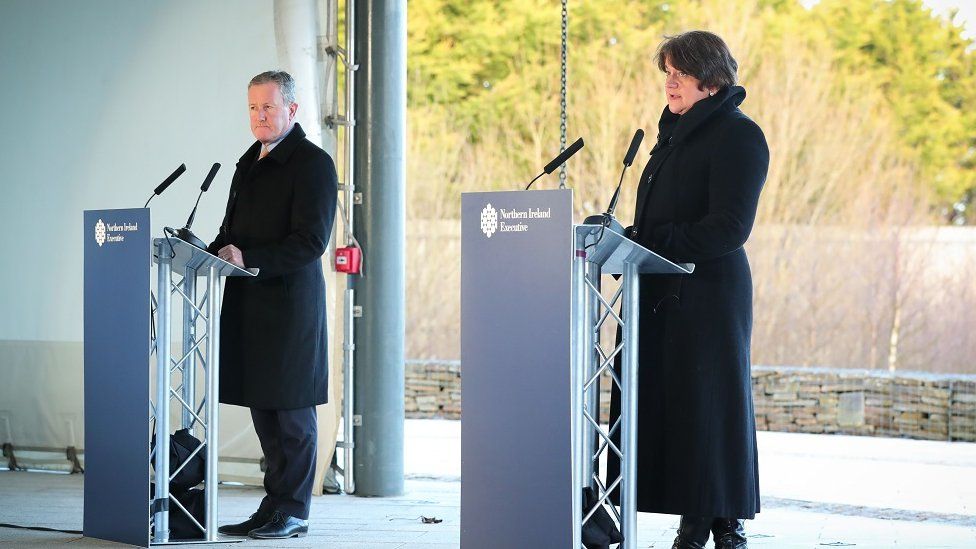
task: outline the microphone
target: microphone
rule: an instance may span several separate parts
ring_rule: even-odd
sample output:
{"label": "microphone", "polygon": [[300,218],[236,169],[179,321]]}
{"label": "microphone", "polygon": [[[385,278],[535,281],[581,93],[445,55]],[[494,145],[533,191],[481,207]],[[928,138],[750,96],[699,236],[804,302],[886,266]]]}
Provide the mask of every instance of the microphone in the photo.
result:
{"label": "microphone", "polygon": [[154,189],[153,193],[146,202],[143,207],[147,207],[149,203],[154,197],[159,195],[179,177],[187,170],[185,164],[182,164],[173,172],[159,185]]}
{"label": "microphone", "polygon": [[210,171],[201,186],[201,192],[205,192],[208,191],[211,184],[221,166],[219,163],[214,163]]}
{"label": "microphone", "polygon": [[221,166],[219,163],[214,163],[210,171],[201,186],[196,203],[189,217],[185,226],[175,232],[177,238],[206,251],[207,246],[203,241],[194,235],[190,229],[194,220],[198,205],[203,193],[207,191]]}
{"label": "microphone", "polygon": [[550,174],[564,163],[584,146],[584,142],[582,137],[580,137],[572,144],[544,167],[542,172],[529,182],[525,189],[528,190],[537,179],[544,175]]}
{"label": "microphone", "polygon": [[629,148],[625,156],[623,163],[624,167],[622,171],[618,185],[614,193],[606,214],[612,217],[616,207],[624,175],[626,171],[632,164],[644,136],[644,129],[637,129],[633,137]]}
{"label": "microphone", "polygon": [[584,224],[595,224],[610,228],[618,233],[623,234],[623,227],[613,216],[618,200],[625,172],[632,164],[644,136],[644,131],[637,128],[623,161],[624,166],[617,186],[613,195],[609,206],[605,213],[587,217],[584,221]]}
{"label": "microphone", "polygon": [[643,129],[637,129],[633,137],[629,148],[625,156],[623,163],[625,167],[630,167],[632,164],[644,136],[644,132]]}

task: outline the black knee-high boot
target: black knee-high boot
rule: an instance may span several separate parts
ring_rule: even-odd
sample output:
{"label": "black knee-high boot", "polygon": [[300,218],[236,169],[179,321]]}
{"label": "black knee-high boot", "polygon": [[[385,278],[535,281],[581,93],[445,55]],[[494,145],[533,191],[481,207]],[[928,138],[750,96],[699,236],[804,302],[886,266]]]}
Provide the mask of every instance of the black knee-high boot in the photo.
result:
{"label": "black knee-high boot", "polygon": [[704,549],[709,537],[710,529],[713,523],[712,517],[698,517],[682,516],[680,522],[677,534],[672,549]]}
{"label": "black knee-high boot", "polygon": [[747,542],[744,531],[744,521],[739,519],[715,518],[711,528],[714,538],[716,549],[747,549]]}

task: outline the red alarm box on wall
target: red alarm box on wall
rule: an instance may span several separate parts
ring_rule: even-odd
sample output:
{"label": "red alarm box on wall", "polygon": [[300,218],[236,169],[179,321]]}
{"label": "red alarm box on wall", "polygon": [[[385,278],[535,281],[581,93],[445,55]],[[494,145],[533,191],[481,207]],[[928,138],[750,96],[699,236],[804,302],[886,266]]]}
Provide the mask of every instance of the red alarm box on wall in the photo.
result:
{"label": "red alarm box on wall", "polygon": [[335,250],[335,268],[337,272],[352,274],[360,274],[362,253],[360,248],[356,247],[342,247]]}

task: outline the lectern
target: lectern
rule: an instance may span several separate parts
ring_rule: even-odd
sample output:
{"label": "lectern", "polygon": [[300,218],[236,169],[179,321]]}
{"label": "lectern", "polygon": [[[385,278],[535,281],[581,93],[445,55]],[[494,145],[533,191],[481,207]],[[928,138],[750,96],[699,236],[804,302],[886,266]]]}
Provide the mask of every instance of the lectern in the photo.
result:
{"label": "lectern", "polygon": [[[218,493],[219,357],[219,318],[223,276],[255,276],[258,271],[241,269],[175,237],[168,236],[153,241],[154,260],[157,264],[156,320],[158,329],[155,339],[156,363],[156,396],[153,416],[156,423],[154,462],[156,491],[151,510],[153,518],[152,545],[169,543],[169,509],[174,506],[193,523],[208,542],[217,541]],[[205,520],[202,526],[169,491],[169,482],[180,470],[170,471],[170,405],[174,400],[180,409],[181,427],[190,431],[203,430],[203,442],[186,461],[201,450],[205,455]],[[182,306],[182,351],[178,360],[172,356],[172,297],[176,295]],[[202,399],[195,388],[198,362],[206,375]],[[198,278],[205,278],[204,293],[198,296],[197,286]],[[180,384],[174,387],[172,374],[179,371]]]}
{"label": "lectern", "polygon": [[[624,547],[634,547],[637,368],[638,274],[688,274],[694,265],[679,265],[649,251],[607,227],[595,225],[573,225],[571,190],[470,193],[462,195],[462,278],[461,282],[462,440],[461,541],[463,548],[582,547],[581,530],[593,513],[583,514],[582,488],[593,487],[600,502],[607,502],[610,491],[621,489],[620,509],[607,505],[625,536]],[[599,421],[599,382],[606,371],[622,391],[622,414],[615,424],[604,428]],[[596,463],[609,451],[620,457],[621,471],[618,479],[601,479]],[[620,324],[622,338],[607,352],[600,339],[600,329],[609,318]],[[602,296],[600,280],[603,274],[622,274],[620,288],[612,298]],[[622,376],[613,372],[613,360],[619,354],[622,360]]]}
{"label": "lectern", "polygon": [[[180,424],[204,440],[197,452],[206,455],[205,487],[206,517],[203,523],[190,518],[207,542],[219,541],[217,534],[217,506],[219,327],[221,280],[223,276],[253,276],[257,273],[242,270],[174,237],[159,238],[150,243],[150,210],[145,209],[91,210],[84,212],[84,313],[85,445],[86,467],[84,510],[84,536],[144,546],[170,543],[168,513],[186,511],[169,492],[170,403],[175,401],[180,410]],[[173,358],[171,332],[173,295],[182,302],[182,350]],[[151,262],[158,262],[156,294],[150,290]],[[156,352],[155,396],[151,395],[151,353]],[[150,459],[154,463],[155,494],[150,501]],[[205,382],[202,392],[196,387],[197,367],[203,370]],[[155,426],[155,450],[150,454],[150,422]],[[198,277],[206,280],[204,292],[197,292]]]}

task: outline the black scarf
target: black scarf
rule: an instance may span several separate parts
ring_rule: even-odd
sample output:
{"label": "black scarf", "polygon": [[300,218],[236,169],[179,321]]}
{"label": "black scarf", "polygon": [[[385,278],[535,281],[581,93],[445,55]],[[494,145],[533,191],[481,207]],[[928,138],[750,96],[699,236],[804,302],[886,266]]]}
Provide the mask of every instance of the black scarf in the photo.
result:
{"label": "black scarf", "polygon": [[651,157],[643,173],[639,183],[635,216],[635,223],[639,217],[650,191],[653,180],[666,159],[675,148],[684,142],[707,121],[717,113],[735,110],[746,97],[746,90],[740,86],[723,87],[714,95],[698,101],[683,116],[672,113],[668,107],[664,108],[658,124],[658,134],[657,141],[650,153]]}

